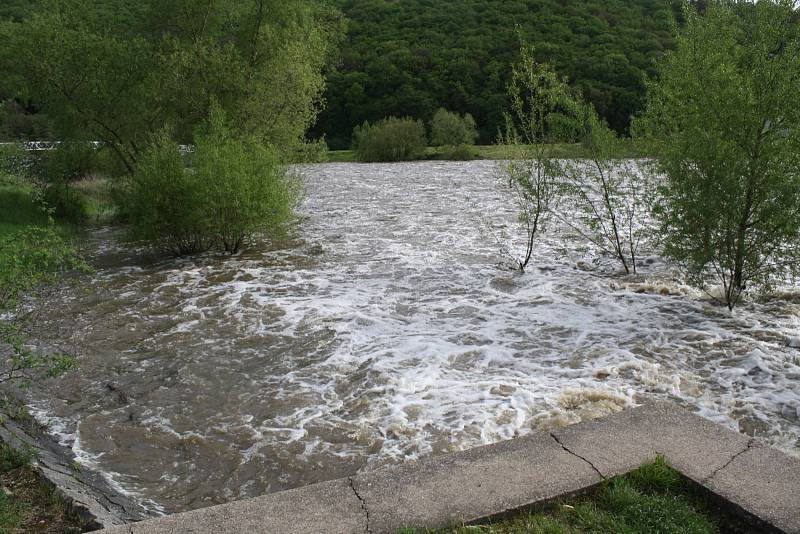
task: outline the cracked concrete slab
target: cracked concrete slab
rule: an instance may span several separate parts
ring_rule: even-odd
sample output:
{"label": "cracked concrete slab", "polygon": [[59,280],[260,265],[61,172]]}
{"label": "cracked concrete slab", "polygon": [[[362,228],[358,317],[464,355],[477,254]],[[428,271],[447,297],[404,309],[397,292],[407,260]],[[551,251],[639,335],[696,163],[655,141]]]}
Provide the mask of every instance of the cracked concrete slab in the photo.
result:
{"label": "cracked concrete slab", "polygon": [[800,534],[800,461],[775,450],[757,445],[756,441],[696,416],[670,403],[655,402],[598,420],[455,453],[431,457],[346,478],[121,527],[109,529],[110,534],[209,533],[393,533],[400,527],[434,528],[478,520],[589,489],[605,478],[627,473],[661,453],[672,466],[743,511],[788,532]]}
{"label": "cracked concrete slab", "polygon": [[737,456],[727,465],[712,476],[704,485],[716,494],[737,505],[787,533],[800,534],[800,461],[771,448],[762,446],[752,446]]}
{"label": "cracked concrete slab", "polygon": [[564,447],[591,462],[606,478],[626,473],[661,454],[676,469],[695,481],[702,482],[749,446],[750,438],[737,433],[694,415],[670,403],[653,401],[633,410],[624,411],[599,420],[590,421],[551,431]]}
{"label": "cracked concrete slab", "polygon": [[369,530],[374,534],[391,533],[404,526],[436,528],[473,520],[514,510],[527,505],[578,491],[599,483],[602,479],[588,463],[565,450],[548,434],[537,433],[529,436],[447,455],[428,457],[418,461],[385,468],[353,477],[354,487],[363,500],[370,516]]}
{"label": "cracked concrete slab", "polygon": [[322,533],[341,534],[366,533],[366,517],[361,503],[345,478],[290,490],[274,493],[261,497],[228,503],[120,527],[115,527],[102,531],[111,534],[184,534],[197,533],[238,534],[245,532],[279,534],[317,534]]}

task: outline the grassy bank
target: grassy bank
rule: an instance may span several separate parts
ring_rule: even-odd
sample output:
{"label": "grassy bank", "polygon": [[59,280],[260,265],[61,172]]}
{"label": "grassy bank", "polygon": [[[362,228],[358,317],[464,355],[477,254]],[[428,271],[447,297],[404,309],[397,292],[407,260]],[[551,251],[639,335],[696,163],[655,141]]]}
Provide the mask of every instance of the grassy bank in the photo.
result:
{"label": "grassy bank", "polygon": [[[477,145],[465,147],[427,147],[421,160],[461,160],[468,159],[501,160],[511,159],[514,155],[516,148],[505,145]],[[584,146],[577,144],[564,144],[552,145],[548,148],[557,159],[586,159],[590,155]],[[327,162],[359,162],[356,153],[352,150],[327,151]],[[622,156],[629,158],[637,158],[645,156],[630,142]]]}
{"label": "grassy bank", "polygon": [[[0,238],[16,232],[28,226],[43,226],[50,223],[50,219],[37,198],[36,190],[33,185],[22,180],[7,178],[0,182]],[[95,223],[110,219],[113,215],[114,211],[113,205],[105,179],[92,177],[76,182],[73,186],[72,194],[79,198],[83,211],[82,223]],[[77,224],[62,220],[56,219],[57,225],[67,232],[75,232],[78,228]]]}
{"label": "grassy bank", "polygon": [[0,442],[0,509],[0,533],[23,532],[35,532],[45,534],[61,534],[78,533],[83,531],[83,523],[78,517],[72,514],[65,503],[31,466],[32,455],[19,452]]}
{"label": "grassy bank", "polygon": [[17,231],[27,226],[48,224],[48,218],[35,200],[34,191],[32,186],[17,182],[7,182],[0,185],[0,238]]}
{"label": "grassy bank", "polygon": [[654,462],[643,466],[630,474],[607,481],[597,490],[585,496],[557,503],[547,508],[533,509],[510,518],[472,526],[461,526],[435,531],[413,529],[401,529],[398,534],[578,534],[586,533],[665,534],[709,534],[723,532],[752,532],[735,521],[720,515],[717,509],[696,492],[690,484],[660,458]]}

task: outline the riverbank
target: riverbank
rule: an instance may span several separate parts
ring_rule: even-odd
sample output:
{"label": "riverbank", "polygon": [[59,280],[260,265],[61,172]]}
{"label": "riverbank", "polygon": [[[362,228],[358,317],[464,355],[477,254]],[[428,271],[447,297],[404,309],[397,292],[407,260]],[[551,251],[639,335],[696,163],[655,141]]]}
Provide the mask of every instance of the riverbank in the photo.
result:
{"label": "riverbank", "polygon": [[[421,160],[459,161],[464,160],[506,160],[518,157],[519,148],[506,145],[476,145],[472,146],[452,147],[427,147]],[[552,156],[559,159],[585,159],[592,156],[583,144],[577,143],[565,144],[550,145],[548,149]],[[325,162],[336,163],[348,163],[359,162],[355,150],[334,150],[327,152]],[[628,142],[621,157],[630,158],[640,158],[645,156],[640,148],[636,147],[632,142]]]}
{"label": "riverbank", "polygon": [[0,497],[0,532],[36,532],[44,534],[67,534],[84,532],[86,526],[83,520],[71,511],[70,507],[32,466],[33,454],[15,450],[6,443],[0,442]]}
{"label": "riverbank", "polygon": [[99,473],[83,468],[71,450],[58,442],[49,432],[28,413],[23,403],[18,400],[20,393],[4,385],[0,391],[0,477],[6,501],[0,495],[0,533],[4,525],[19,525],[8,530],[13,533],[13,528],[23,528],[25,532],[60,533],[92,531],[146,518],[150,516],[140,505],[118,491]]}
{"label": "riverbank", "polygon": [[624,532],[630,534],[650,534],[655,531],[664,534],[708,534],[746,532],[739,528],[740,521],[720,512],[710,501],[659,456],[655,461],[645,464],[629,474],[606,481],[595,490],[583,495],[562,500],[505,517],[474,525],[460,525],[434,531],[413,528],[401,529],[397,534],[579,534],[586,532]]}

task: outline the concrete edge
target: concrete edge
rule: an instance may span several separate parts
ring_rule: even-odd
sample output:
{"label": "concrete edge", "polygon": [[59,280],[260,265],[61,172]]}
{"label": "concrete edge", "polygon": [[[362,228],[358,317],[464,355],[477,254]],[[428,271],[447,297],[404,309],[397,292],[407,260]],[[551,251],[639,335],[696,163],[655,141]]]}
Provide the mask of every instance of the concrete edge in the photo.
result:
{"label": "concrete edge", "polygon": [[588,491],[607,478],[624,474],[661,454],[677,470],[733,512],[739,512],[780,532],[800,534],[800,460],[759,444],[750,438],[714,424],[668,402],[652,402],[600,419],[446,455],[434,456],[345,478],[245,500],[108,529],[109,534],[139,534],[179,532],[268,532],[272,534],[309,532],[390,534],[403,527],[436,528],[509,514],[513,511]]}

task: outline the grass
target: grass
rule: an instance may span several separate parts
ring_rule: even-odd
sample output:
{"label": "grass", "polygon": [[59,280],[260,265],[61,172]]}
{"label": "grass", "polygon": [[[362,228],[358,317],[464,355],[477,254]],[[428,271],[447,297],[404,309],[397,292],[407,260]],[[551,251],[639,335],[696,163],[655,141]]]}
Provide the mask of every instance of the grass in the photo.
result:
{"label": "grass", "polygon": [[0,183],[0,237],[13,233],[27,226],[36,225],[44,225],[48,223],[48,218],[36,202],[34,196],[34,190],[32,186],[16,182],[7,181],[6,183]]}
{"label": "grass", "polygon": [[[455,149],[451,147],[427,147],[423,159],[430,160],[446,160],[453,159],[457,160],[470,159],[502,160],[512,158],[514,154],[514,149],[506,145],[476,145]],[[549,147],[555,157],[561,159],[584,159],[588,157],[588,152],[582,144],[557,144]],[[327,151],[327,162],[358,162],[355,151],[350,150]],[[630,142],[624,155],[632,158],[645,156],[640,152]],[[470,157],[466,157],[468,152]]]}
{"label": "grass", "polygon": [[719,514],[676,471],[669,467],[661,457],[627,475],[607,481],[597,490],[585,496],[554,504],[547,508],[535,508],[509,518],[471,526],[459,526],[441,530],[401,529],[398,534],[585,534],[593,533],[646,534],[713,534],[721,531]]}
{"label": "grass", "polygon": [[70,511],[67,505],[30,465],[34,455],[31,450],[17,451],[4,443],[0,443],[0,510],[0,533],[24,532],[53,533],[78,533],[83,531],[83,522]]}
{"label": "grass", "polygon": [[[0,238],[20,230],[28,226],[44,226],[49,224],[49,218],[36,199],[36,192],[33,185],[22,180],[10,177],[0,177]],[[77,182],[71,186],[75,194],[79,195],[85,208],[85,222],[98,222],[110,219],[115,212],[106,179],[95,177],[88,177]],[[56,221],[63,230],[73,232],[77,229],[74,225],[60,221]]]}

